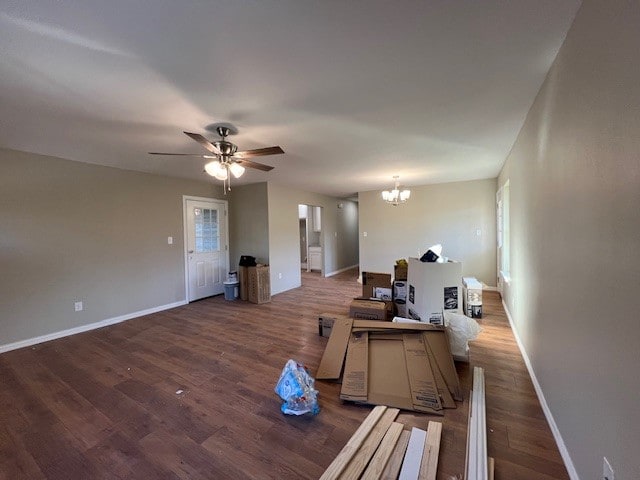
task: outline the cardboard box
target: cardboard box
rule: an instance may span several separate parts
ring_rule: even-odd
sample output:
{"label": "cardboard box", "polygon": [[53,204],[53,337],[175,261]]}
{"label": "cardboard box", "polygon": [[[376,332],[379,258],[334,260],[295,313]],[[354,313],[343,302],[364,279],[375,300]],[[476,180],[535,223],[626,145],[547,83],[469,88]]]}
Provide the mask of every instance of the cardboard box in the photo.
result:
{"label": "cardboard box", "polygon": [[451,311],[462,314],[462,263],[456,262],[437,263],[433,262],[422,262],[416,258],[409,258],[408,276],[407,313],[410,318],[434,324],[443,324],[443,310]]}
{"label": "cardboard box", "polygon": [[379,299],[385,301],[392,301],[392,289],[390,286],[389,288],[383,287],[374,287],[374,293],[373,298]]}
{"label": "cardboard box", "polygon": [[407,280],[408,269],[408,265],[394,265],[394,280],[396,281]]}
{"label": "cardboard box", "polygon": [[247,268],[249,267],[243,266],[238,266],[238,277],[239,285],[240,299],[245,301],[248,300],[248,273]]}
{"label": "cardboard box", "polygon": [[465,315],[472,318],[482,318],[482,285],[478,280],[473,277],[463,277],[463,307]]}
{"label": "cardboard box", "polygon": [[362,296],[366,298],[374,298],[375,294],[375,287],[391,288],[391,274],[368,272],[362,272]]}
{"label": "cardboard box", "polygon": [[318,319],[319,335],[328,338],[330,337],[333,326],[336,316],[328,314],[321,314]]}
{"label": "cardboard box", "polygon": [[407,284],[406,280],[398,281],[397,280],[393,282],[393,290],[394,314],[401,317],[407,317],[407,307],[406,303],[407,291]]}
{"label": "cardboard box", "polygon": [[387,320],[387,303],[392,303],[365,299],[354,299],[350,305],[349,316],[356,319],[379,320]]}
{"label": "cardboard box", "polygon": [[398,317],[404,317],[406,318],[408,314],[408,308],[407,310],[406,300],[398,299],[394,301],[395,313]]}
{"label": "cardboard box", "polygon": [[248,300],[253,303],[260,304],[270,302],[270,272],[268,264],[261,266],[257,266],[247,267],[248,285]]}
{"label": "cardboard box", "polygon": [[407,295],[407,281],[393,281],[393,301],[400,299],[406,301]]}
{"label": "cardboard box", "polygon": [[398,408],[441,415],[442,406],[430,362],[426,351],[425,340],[421,333],[392,333],[363,331],[352,333],[349,340],[344,368],[343,382],[340,395],[340,399],[378,405],[385,405]]}
{"label": "cardboard box", "polygon": [[397,323],[366,320],[357,320],[336,316],[331,334],[316,375],[316,379],[337,380],[342,376],[341,399],[371,404],[381,404],[411,410],[442,415],[441,408],[457,408],[454,399],[462,401],[462,394],[456,369],[452,359],[445,327],[419,323]]}

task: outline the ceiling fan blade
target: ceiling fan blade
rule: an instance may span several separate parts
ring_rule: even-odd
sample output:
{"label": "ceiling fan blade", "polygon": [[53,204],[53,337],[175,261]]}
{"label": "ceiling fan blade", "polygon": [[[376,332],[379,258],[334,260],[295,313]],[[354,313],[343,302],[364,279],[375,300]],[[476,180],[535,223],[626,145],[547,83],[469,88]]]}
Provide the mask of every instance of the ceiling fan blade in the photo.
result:
{"label": "ceiling fan blade", "polygon": [[238,159],[234,158],[235,163],[237,163],[244,167],[246,167],[260,170],[265,171],[269,171],[273,169],[274,167],[244,159]]}
{"label": "ceiling fan blade", "polygon": [[222,155],[222,153],[208,140],[200,134],[187,132],[186,131],[182,133],[184,133],[202,145],[206,149],[211,152],[217,155]]}
{"label": "ceiling fan blade", "polygon": [[208,156],[201,154],[196,154],[176,153],[155,152],[148,152],[148,154],[155,155],[160,155],[179,156],[200,157],[200,158]]}
{"label": "ceiling fan blade", "polygon": [[241,151],[235,153],[234,157],[242,159],[250,158],[258,156],[281,154],[285,153],[283,149],[279,146],[274,146],[272,147],[267,147],[258,149]]}

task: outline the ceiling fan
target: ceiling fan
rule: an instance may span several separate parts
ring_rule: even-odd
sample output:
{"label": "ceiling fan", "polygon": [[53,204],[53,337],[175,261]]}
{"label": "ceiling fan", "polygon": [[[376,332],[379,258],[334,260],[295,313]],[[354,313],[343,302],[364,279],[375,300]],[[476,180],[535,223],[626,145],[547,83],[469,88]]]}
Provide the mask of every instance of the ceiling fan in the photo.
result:
{"label": "ceiling fan", "polygon": [[186,156],[198,157],[213,160],[205,165],[205,171],[210,175],[224,182],[224,191],[230,190],[230,179],[232,174],[235,178],[241,177],[244,172],[246,167],[264,171],[271,171],[274,167],[249,160],[249,158],[261,156],[280,154],[284,153],[283,149],[279,146],[268,147],[250,150],[238,151],[238,147],[225,139],[230,133],[230,128],[223,126],[217,126],[216,130],[221,139],[214,142],[211,142],[201,135],[196,133],[187,132],[183,132],[201,145],[214,155],[153,152],[148,154],[157,155]]}

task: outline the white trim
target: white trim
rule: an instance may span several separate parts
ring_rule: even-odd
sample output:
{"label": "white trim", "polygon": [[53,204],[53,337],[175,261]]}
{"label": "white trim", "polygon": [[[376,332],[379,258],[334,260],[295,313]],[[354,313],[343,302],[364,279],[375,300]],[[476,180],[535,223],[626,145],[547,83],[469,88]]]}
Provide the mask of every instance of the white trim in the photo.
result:
{"label": "white trim", "polygon": [[4,353],[9,351],[18,349],[49,341],[68,336],[120,323],[124,321],[162,311],[178,307],[189,303],[184,300],[135,312],[76,327],[56,332],[11,343],[10,344],[0,345],[0,353]]}
{"label": "white trim", "polygon": [[503,299],[502,304],[508,319],[515,338],[533,383],[537,396],[550,427],[561,455],[566,467],[571,480],[580,480],[577,472],[571,458],[558,427],[555,421],[544,396],[542,389],[538,381],[527,353],[516,329],[513,320]]}
{"label": "white trim", "polygon": [[349,266],[326,274],[325,277],[330,277],[348,270],[358,267],[358,264],[354,264],[354,265]]}
{"label": "white trim", "polygon": [[494,291],[498,292],[500,291],[498,287],[496,286],[491,286],[484,284],[482,284],[483,288],[481,288],[485,291]]}

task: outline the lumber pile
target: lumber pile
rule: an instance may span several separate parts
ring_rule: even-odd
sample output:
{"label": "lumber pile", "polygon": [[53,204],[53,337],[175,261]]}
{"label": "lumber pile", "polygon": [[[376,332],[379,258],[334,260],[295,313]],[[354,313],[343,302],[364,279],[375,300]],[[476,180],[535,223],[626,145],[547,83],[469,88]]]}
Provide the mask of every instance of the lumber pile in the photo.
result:
{"label": "lumber pile", "polygon": [[462,393],[445,327],[422,323],[399,323],[336,317],[315,378],[319,380],[342,380],[340,399],[374,405],[383,405],[402,409],[441,415],[444,408],[456,408],[455,400],[462,401]]}
{"label": "lumber pile", "polygon": [[484,368],[474,367],[473,376],[473,388],[471,389],[467,436],[466,470],[465,480],[487,480],[493,477],[493,461],[487,455],[486,415],[485,398]]}
{"label": "lumber pile", "polygon": [[362,423],[321,477],[321,480],[334,480],[358,479],[375,480],[379,479],[424,480],[435,480],[437,469],[442,423],[429,421],[427,431],[413,427],[411,432],[404,430],[404,425],[395,421],[400,409],[376,406]]}

